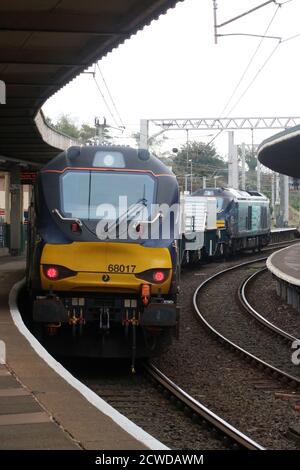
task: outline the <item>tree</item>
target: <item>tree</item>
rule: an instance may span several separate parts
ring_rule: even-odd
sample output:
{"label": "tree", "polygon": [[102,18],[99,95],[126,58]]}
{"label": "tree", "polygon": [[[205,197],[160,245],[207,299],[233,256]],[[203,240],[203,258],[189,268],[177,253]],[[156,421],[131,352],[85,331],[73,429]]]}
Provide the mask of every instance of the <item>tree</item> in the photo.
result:
{"label": "tree", "polygon": [[54,127],[57,131],[62,133],[70,137],[72,137],[79,140],[79,136],[80,132],[74,120],[67,114],[61,114],[59,118]]}
{"label": "tree", "polygon": [[[166,159],[166,154],[167,156],[168,152],[162,152],[161,148],[164,143],[168,140],[167,136],[163,135],[155,136],[155,135],[148,138],[148,147],[151,153],[157,157],[161,159]],[[132,133],[132,137],[135,139],[137,146],[139,146],[140,136],[140,132]]]}
{"label": "tree", "polygon": [[93,126],[91,126],[85,123],[83,123],[79,131],[79,136],[80,140],[82,143],[86,143],[91,139],[95,138],[95,137],[97,134],[97,129]]}
{"label": "tree", "polygon": [[227,165],[217,152],[213,144],[208,144],[201,142],[193,141],[186,144],[184,144],[173,158],[173,170],[178,174],[190,173],[191,163],[192,163],[193,176],[207,176],[214,177],[216,174],[226,176]]}
{"label": "tree", "polygon": [[[173,148],[174,155],[172,160],[172,168],[178,179],[181,190],[192,188],[193,191],[199,188],[203,187],[203,177],[206,177],[206,182],[207,186],[224,186],[227,182],[227,165],[217,152],[213,144],[208,144],[196,141],[192,141],[185,144],[178,150]],[[192,175],[192,182],[191,179],[191,173]]]}
{"label": "tree", "polygon": [[[91,126],[87,123],[83,123],[80,128],[76,125],[76,121],[70,115],[66,114],[62,114],[56,123],[53,123],[52,119],[48,117],[45,117],[46,122],[49,126],[58,131],[68,136],[77,140],[83,144],[88,144],[86,143],[91,142],[96,145],[99,143],[97,138],[98,134],[98,130],[95,126]],[[111,140],[112,138],[109,133],[109,125],[104,130],[104,139],[106,142]]]}

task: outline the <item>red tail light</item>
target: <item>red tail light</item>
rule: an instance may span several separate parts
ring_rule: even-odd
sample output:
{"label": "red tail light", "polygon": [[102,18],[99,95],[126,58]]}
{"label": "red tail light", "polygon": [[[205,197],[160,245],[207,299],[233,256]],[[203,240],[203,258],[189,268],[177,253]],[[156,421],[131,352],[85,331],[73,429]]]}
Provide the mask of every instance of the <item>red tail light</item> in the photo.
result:
{"label": "red tail light", "polygon": [[78,273],[63,266],[55,265],[43,265],[43,272],[46,277],[50,280],[54,280],[52,281],[74,276]]}
{"label": "red tail light", "polygon": [[171,270],[166,268],[163,268],[159,269],[152,269],[144,271],[134,275],[138,278],[151,283],[157,284],[165,282],[169,275],[170,271]]}
{"label": "red tail light", "polygon": [[165,273],[162,271],[155,271],[153,274],[153,280],[156,282],[163,282],[165,279]]}
{"label": "red tail light", "polygon": [[46,277],[52,280],[57,279],[59,276],[59,272],[57,268],[55,267],[48,267],[46,270],[45,275],[46,273]]}

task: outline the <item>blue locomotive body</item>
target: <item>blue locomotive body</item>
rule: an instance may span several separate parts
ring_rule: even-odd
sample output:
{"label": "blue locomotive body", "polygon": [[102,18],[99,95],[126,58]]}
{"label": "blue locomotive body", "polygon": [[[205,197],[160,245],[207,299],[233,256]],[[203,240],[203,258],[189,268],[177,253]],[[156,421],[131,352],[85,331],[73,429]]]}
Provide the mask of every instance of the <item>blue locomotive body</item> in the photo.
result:
{"label": "blue locomotive body", "polygon": [[270,217],[269,200],[262,194],[256,191],[244,191],[227,188],[209,188],[196,191],[193,195],[198,196],[215,197],[217,204],[217,253],[233,254],[244,249],[260,249],[268,244],[270,239]]}

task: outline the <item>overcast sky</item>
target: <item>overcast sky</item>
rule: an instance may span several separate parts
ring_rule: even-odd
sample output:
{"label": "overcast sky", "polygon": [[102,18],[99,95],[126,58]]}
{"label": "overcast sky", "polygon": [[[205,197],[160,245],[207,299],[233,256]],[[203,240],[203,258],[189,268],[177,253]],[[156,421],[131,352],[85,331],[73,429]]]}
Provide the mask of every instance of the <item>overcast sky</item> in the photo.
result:
{"label": "overcast sky", "polygon": [[[223,110],[261,39],[242,36],[221,37],[214,45],[213,16],[213,0],[185,0],[128,40],[99,62],[100,67],[128,134],[139,129],[139,118],[174,118],[227,117],[229,112],[276,46],[279,40],[265,38],[239,89],[227,109]],[[300,76],[299,55],[300,37],[281,43],[245,95],[231,112],[229,116],[240,117],[265,116],[300,116],[300,96],[299,92]],[[110,125],[115,125],[90,74],[83,74],[53,96],[43,107],[45,114],[55,121],[61,113],[68,113],[80,123],[85,122],[93,123],[95,116],[105,116]],[[274,16],[268,35],[286,38],[300,33],[300,0],[290,0],[279,8],[273,3],[221,29],[219,33],[240,33],[263,34]],[[264,2],[263,0],[218,0],[218,24]],[[170,148],[185,142],[186,132],[167,133]],[[227,137],[225,132],[216,139],[215,144],[222,154],[226,153]],[[249,131],[235,133],[236,142],[251,143],[251,135]],[[207,142],[212,138],[205,132],[190,132],[190,140],[199,139]],[[256,143],[277,131],[266,132],[256,131],[253,138]],[[97,78],[103,93],[108,97],[98,71]],[[124,137],[118,142],[128,143]],[[152,129],[153,134],[159,129]]]}

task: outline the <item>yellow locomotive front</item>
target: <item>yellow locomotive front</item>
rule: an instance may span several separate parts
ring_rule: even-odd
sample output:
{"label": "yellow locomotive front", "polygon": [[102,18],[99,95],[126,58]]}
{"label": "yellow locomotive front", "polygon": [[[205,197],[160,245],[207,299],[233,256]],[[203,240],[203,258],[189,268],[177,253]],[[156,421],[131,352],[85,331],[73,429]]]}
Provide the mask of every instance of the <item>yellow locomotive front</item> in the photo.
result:
{"label": "yellow locomotive front", "polygon": [[141,292],[144,283],[149,284],[151,295],[168,294],[170,289],[172,277],[172,262],[169,250],[165,248],[148,248],[138,244],[107,242],[75,242],[71,244],[62,244],[58,245],[46,244],[43,249],[40,264],[41,287],[43,291],[88,292],[133,293],[137,295]]}

